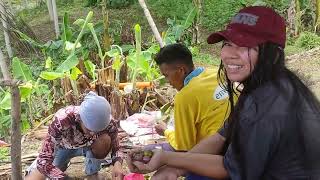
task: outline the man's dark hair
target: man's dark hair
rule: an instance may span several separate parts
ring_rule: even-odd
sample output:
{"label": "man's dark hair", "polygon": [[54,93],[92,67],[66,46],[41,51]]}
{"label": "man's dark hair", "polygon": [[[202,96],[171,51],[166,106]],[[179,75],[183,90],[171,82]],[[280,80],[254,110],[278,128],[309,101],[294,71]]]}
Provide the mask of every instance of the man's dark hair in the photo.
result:
{"label": "man's dark hair", "polygon": [[181,63],[186,65],[191,68],[195,67],[194,66],[192,58],[192,55],[188,48],[182,44],[177,43],[175,44],[171,44],[164,47],[160,49],[160,50],[156,55],[155,60],[158,66],[164,63],[171,64]]}

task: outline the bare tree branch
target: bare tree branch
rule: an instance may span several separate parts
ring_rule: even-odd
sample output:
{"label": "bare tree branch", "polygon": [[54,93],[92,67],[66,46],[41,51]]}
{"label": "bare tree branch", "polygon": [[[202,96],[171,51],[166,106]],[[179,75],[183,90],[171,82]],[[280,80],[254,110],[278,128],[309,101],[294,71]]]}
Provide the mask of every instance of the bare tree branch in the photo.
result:
{"label": "bare tree branch", "polygon": [[147,19],[149,24],[156,39],[160,45],[161,48],[162,46],[163,48],[164,44],[162,40],[161,36],[151,15],[144,0],[139,0],[140,5],[142,8]]}

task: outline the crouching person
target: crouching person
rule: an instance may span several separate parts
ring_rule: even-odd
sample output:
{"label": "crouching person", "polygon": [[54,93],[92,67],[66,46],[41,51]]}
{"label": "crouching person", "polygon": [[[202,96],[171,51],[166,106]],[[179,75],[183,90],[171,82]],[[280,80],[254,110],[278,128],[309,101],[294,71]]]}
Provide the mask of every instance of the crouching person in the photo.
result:
{"label": "crouching person", "polygon": [[106,156],[111,152],[112,161],[113,165],[112,172],[113,179],[123,179],[122,160],[119,150],[119,145],[117,137],[117,128],[114,121],[110,117],[110,105],[105,98],[97,95],[93,92],[89,92],[86,96],[80,106],[68,106],[59,110],[55,113],[53,121],[49,127],[47,136],[43,143],[41,152],[40,152],[38,157],[28,169],[28,174],[25,179],[28,180],[38,180],[47,178],[52,179],[67,179],[65,172],[72,157],[83,156],[85,157],[85,174],[94,179],[98,179],[98,173],[101,168],[101,164]]}

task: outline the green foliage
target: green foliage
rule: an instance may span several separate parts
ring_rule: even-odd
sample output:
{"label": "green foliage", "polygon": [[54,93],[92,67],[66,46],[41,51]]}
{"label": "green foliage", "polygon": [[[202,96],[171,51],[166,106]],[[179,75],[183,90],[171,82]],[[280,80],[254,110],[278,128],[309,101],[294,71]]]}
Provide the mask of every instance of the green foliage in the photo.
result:
{"label": "green foliage", "polygon": [[194,21],[197,14],[196,8],[194,7],[193,7],[185,14],[185,18],[182,20],[173,19],[173,20],[169,18],[167,19],[167,23],[169,27],[165,34],[164,40],[166,44],[169,44],[177,42],[183,42],[188,45],[191,44],[192,38],[192,33],[189,31],[188,30],[192,25]]}
{"label": "green foliage", "polygon": [[85,62],[84,60],[84,64],[87,71],[91,77],[95,82],[96,79],[96,75],[95,73],[96,65],[91,62],[90,60],[86,60]]}
{"label": "green foliage", "polygon": [[133,0],[107,0],[107,7],[114,8],[120,8],[125,7],[133,3],[135,1]]}
{"label": "green foliage", "polygon": [[[109,8],[120,8],[125,7],[133,3],[135,1],[133,0],[106,0],[107,6]],[[96,6],[104,2],[103,0],[87,0],[85,5],[86,7],[91,6]]]}
{"label": "green foliage", "polygon": [[302,48],[306,49],[307,50],[317,47],[319,47],[320,45],[320,36],[317,35],[317,34],[309,32],[303,32],[303,34],[302,32],[296,41],[296,46]]}
{"label": "green foliage", "polygon": [[69,17],[67,13],[65,13],[63,19],[63,25],[62,23],[63,27],[62,25],[63,31],[61,36],[63,37],[61,39],[64,41],[70,41],[72,37],[72,32],[70,27],[69,26],[70,22],[69,24]]}
{"label": "green foliage", "polygon": [[[230,21],[231,17],[242,8],[247,6],[256,5],[265,5],[273,8],[281,14],[286,16],[286,11],[290,4],[291,0],[203,0],[202,7],[202,13],[200,19],[202,26],[211,30],[220,30]],[[167,18],[181,20],[186,18],[185,14],[191,9],[192,5],[192,0],[148,0],[148,5],[155,16],[165,19]]]}
{"label": "green foliage", "polygon": [[[31,120],[36,119],[42,117],[43,114],[51,109],[53,105],[52,102],[52,97],[50,94],[50,90],[47,85],[41,82],[39,78],[35,81],[30,69],[29,66],[22,62],[19,58],[15,57],[12,61],[12,65],[13,77],[16,79],[22,80],[23,84],[19,85],[21,99],[22,113],[21,111],[22,127],[23,132],[30,128],[28,119]],[[4,137],[8,136],[10,128],[11,122],[11,95],[9,89],[1,89],[0,94],[0,137]]]}
{"label": "green foliage", "polygon": [[3,162],[5,162],[10,161],[10,157],[9,153],[10,147],[3,147],[1,148],[0,149],[0,163]]}
{"label": "green foliage", "polygon": [[158,17],[165,19],[169,18],[172,19],[176,19],[180,20],[185,18],[184,16],[187,11],[188,13],[188,11],[192,5],[192,0],[148,0],[147,2],[151,12],[155,14]]}

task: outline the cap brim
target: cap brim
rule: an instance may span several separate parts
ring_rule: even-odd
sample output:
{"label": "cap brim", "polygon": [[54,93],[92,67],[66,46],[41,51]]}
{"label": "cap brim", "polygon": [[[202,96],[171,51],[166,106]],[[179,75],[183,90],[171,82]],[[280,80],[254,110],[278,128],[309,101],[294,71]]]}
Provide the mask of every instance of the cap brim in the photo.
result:
{"label": "cap brim", "polygon": [[210,34],[208,38],[207,39],[207,43],[210,44],[214,44],[219,42],[227,38],[224,36],[224,31],[220,31],[218,32],[217,32]]}
{"label": "cap brim", "polygon": [[241,47],[254,47],[258,45],[263,42],[264,42],[264,40],[258,37],[256,37],[252,34],[247,33],[243,32],[239,32],[231,29],[228,30],[216,32],[211,34],[207,39],[208,44],[214,44],[219,42],[223,40],[228,40],[232,42]]}

